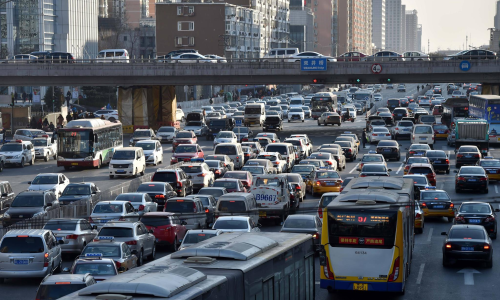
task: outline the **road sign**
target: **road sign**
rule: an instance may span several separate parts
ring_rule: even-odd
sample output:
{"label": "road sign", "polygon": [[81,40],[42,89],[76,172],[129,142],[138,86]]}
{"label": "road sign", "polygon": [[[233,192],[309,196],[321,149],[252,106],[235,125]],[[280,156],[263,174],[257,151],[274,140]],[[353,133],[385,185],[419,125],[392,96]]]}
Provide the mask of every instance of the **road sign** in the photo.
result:
{"label": "road sign", "polygon": [[382,71],[382,66],[379,64],[373,64],[371,67],[371,69],[372,73],[376,74],[380,74]]}
{"label": "road sign", "polygon": [[243,120],[239,119],[236,119],[235,121],[235,125],[239,127],[243,125]]}
{"label": "road sign", "polygon": [[461,71],[466,71],[470,70],[471,66],[471,63],[468,61],[465,60],[461,62],[459,67]]}
{"label": "road sign", "polygon": [[300,64],[301,62],[301,71],[327,71],[327,59],[325,58],[302,58]]}

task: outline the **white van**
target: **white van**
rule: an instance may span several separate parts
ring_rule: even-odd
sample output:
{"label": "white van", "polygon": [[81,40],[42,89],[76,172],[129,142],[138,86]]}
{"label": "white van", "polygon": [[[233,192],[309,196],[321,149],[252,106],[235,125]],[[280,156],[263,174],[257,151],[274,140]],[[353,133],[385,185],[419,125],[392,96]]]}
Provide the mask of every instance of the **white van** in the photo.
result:
{"label": "white van", "polygon": [[233,161],[235,170],[238,170],[242,168],[244,164],[244,153],[243,151],[240,143],[221,143],[217,145],[216,144],[214,151],[214,155],[226,155]]}
{"label": "white van", "polygon": [[303,108],[301,107],[304,106],[304,99],[300,96],[296,95],[292,97],[291,96],[289,106],[290,108],[295,107]]}
{"label": "white van", "polygon": [[129,54],[127,50],[125,49],[107,49],[105,50],[101,50],[98,55],[97,58],[97,62],[101,62],[112,63],[116,62],[119,63],[129,63]]}
{"label": "white van", "polygon": [[263,61],[268,62],[266,61],[273,62],[280,61],[281,59],[290,57],[299,53],[299,49],[297,48],[273,48],[275,49],[270,49],[268,53],[264,56]]}
{"label": "white van", "polygon": [[434,140],[435,142],[433,126],[429,125],[423,124],[418,124],[413,127],[413,132],[411,138],[411,144],[428,144],[433,150]]}
{"label": "white van", "polygon": [[291,170],[295,164],[297,157],[295,149],[293,144],[289,143],[271,143],[266,146],[265,152],[277,152],[281,154],[281,156],[285,159],[287,163],[286,172],[290,172]]}
{"label": "white van", "polygon": [[265,105],[262,103],[255,103],[253,104],[247,104],[245,108],[244,115],[244,124],[248,127],[253,124],[258,124],[256,125],[262,126],[265,120],[266,115],[265,112]]}
{"label": "white van", "polygon": [[253,223],[258,223],[259,215],[259,210],[254,195],[250,193],[233,192],[220,196],[217,203],[216,210],[216,218],[224,216],[247,216],[251,218],[255,222]]}
{"label": "white van", "polygon": [[136,177],[139,175],[144,175],[146,167],[146,162],[144,153],[143,148],[139,147],[126,147],[119,149],[115,150],[112,158],[109,164],[109,176],[111,179],[117,176],[132,176]]}

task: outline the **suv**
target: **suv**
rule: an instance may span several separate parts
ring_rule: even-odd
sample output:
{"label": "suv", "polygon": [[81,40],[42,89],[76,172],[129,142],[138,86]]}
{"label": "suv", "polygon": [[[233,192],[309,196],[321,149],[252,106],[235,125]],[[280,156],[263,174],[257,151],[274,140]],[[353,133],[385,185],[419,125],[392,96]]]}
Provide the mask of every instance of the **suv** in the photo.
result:
{"label": "suv", "polygon": [[191,163],[185,163],[181,165],[181,169],[186,173],[193,183],[193,189],[199,190],[204,187],[212,186],[215,180],[215,176],[213,172],[211,172],[209,167],[205,162],[197,163],[193,162]]}
{"label": "suv", "polygon": [[225,118],[221,119],[212,119],[208,124],[209,132],[207,135],[206,140],[213,139],[214,139],[217,134],[221,131],[232,131],[235,126],[235,121],[231,118]]}
{"label": "suv", "polygon": [[[401,107],[401,103],[400,99],[391,99],[387,100],[387,107],[391,112],[396,108]],[[399,92],[399,87],[398,90]]]}
{"label": "suv", "polygon": [[3,283],[5,278],[23,278],[44,277],[48,275],[61,270],[62,260],[60,246],[51,230],[39,229],[15,229],[7,232],[3,237],[0,243],[0,249],[3,249],[0,253],[0,283]]}
{"label": "suv", "polygon": [[411,137],[411,144],[428,144],[431,148],[432,150],[435,141],[433,128],[431,125],[419,124],[418,124],[413,127],[413,131]]}
{"label": "suv", "polygon": [[16,140],[15,142],[5,143],[0,149],[0,155],[5,155],[5,165],[19,165],[22,169],[27,161],[31,165],[33,165],[35,161],[35,151],[33,145],[30,141],[26,141]]}
{"label": "suv", "polygon": [[268,131],[272,130],[277,131],[281,131],[283,130],[283,126],[282,119],[280,116],[266,116],[263,126],[263,131]]}
{"label": "suv", "polygon": [[136,129],[134,132],[132,137],[129,141],[129,146],[132,147],[134,146],[137,141],[144,140],[157,140],[157,138],[153,129],[149,128],[150,129]]}
{"label": "suv", "polygon": [[17,129],[13,137],[13,141],[14,140],[30,141],[40,136],[46,134],[45,132],[39,129]]}
{"label": "suv", "polygon": [[170,184],[180,197],[184,197],[189,194],[193,194],[193,185],[192,181],[186,173],[182,169],[178,168],[167,168],[163,169],[159,168],[154,174],[151,179],[152,182],[165,182]]}
{"label": "suv", "polygon": [[392,135],[395,140],[396,140],[401,137],[407,137],[411,138],[411,133],[414,125],[412,121],[404,120],[400,120],[402,121],[398,121],[396,125],[391,128],[392,130]]}
{"label": "suv", "polygon": [[58,159],[57,158],[57,144],[52,142],[48,135],[46,135],[40,138],[35,138],[31,140],[32,144],[34,145],[35,151],[35,158],[38,159],[44,159],[44,161],[48,162],[50,157],[53,157],[54,160]]}
{"label": "suv", "polygon": [[206,212],[201,199],[197,198],[177,197],[179,198],[172,198],[167,200],[167,204],[165,205],[164,212],[169,212],[173,213],[180,219],[181,223],[185,222],[184,226],[188,229],[194,229],[207,228],[207,224],[208,225]]}
{"label": "suv", "polygon": [[409,115],[409,113],[407,109],[402,107],[397,107],[399,108],[394,108],[393,113],[394,120],[397,121],[401,120],[404,117],[408,117]]}
{"label": "suv", "polygon": [[51,191],[21,191],[14,199],[11,204],[4,205],[9,209],[3,214],[2,224],[4,228],[18,222],[45,214],[50,207],[58,207],[59,203],[55,194]]}

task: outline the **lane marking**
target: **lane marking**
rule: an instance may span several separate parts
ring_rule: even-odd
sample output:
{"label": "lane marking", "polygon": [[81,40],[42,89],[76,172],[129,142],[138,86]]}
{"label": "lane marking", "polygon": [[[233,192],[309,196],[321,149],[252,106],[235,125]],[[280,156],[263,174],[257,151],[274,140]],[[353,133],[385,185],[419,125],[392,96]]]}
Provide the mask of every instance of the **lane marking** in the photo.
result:
{"label": "lane marking", "polygon": [[444,183],[440,183],[439,188],[441,190],[443,190],[444,186]]}
{"label": "lane marking", "polygon": [[315,281],[315,284],[318,285],[320,284],[320,281]]}
{"label": "lane marking", "polygon": [[450,157],[451,153],[450,155],[451,151],[449,149],[447,153],[448,157]]}
{"label": "lane marking", "polygon": [[498,188],[495,184],[494,189],[495,187],[495,193],[498,193]]}
{"label": "lane marking", "polygon": [[355,167],[349,172],[349,174],[353,173],[355,170],[356,172],[356,170],[359,165],[359,163],[357,163]]}
{"label": "lane marking", "polygon": [[431,228],[428,235],[427,239],[427,243],[428,241],[430,244],[431,240],[433,231],[433,228]]}
{"label": "lane marking", "polygon": [[425,263],[423,263],[420,265],[419,272],[417,278],[416,284],[418,284],[418,286],[421,282],[422,278],[425,265]]}
{"label": "lane marking", "polygon": [[397,176],[403,167],[404,165],[404,164],[402,162],[396,173]]}

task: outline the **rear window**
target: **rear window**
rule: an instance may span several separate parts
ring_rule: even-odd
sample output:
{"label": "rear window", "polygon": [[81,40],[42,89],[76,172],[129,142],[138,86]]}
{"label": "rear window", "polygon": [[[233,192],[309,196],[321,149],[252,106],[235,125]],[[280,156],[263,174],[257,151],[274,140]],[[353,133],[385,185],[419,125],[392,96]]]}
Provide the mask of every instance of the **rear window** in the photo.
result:
{"label": "rear window", "polygon": [[426,156],[429,157],[446,157],[446,153],[441,151],[427,151]]}
{"label": "rear window", "polygon": [[362,169],[362,172],[386,172],[385,166],[383,165],[364,165]]}
{"label": "rear window", "polygon": [[190,132],[179,132],[178,134],[177,132],[176,138],[192,138],[192,133]]}
{"label": "rear window", "polygon": [[237,182],[233,181],[215,181],[213,184],[214,187],[223,187],[227,189],[237,189],[238,187],[238,186]]}
{"label": "rear window", "polygon": [[125,201],[134,202],[142,202],[143,199],[143,195],[141,194],[121,194],[117,196],[115,200]]}
{"label": "rear window", "polygon": [[213,227],[213,229],[223,229],[227,230],[236,229],[248,229],[248,222],[245,220],[217,220]]}
{"label": "rear window", "polygon": [[171,201],[167,201],[166,205],[165,206],[165,212],[182,213],[193,213],[195,206],[193,202],[192,201],[180,200],[173,200]]}
{"label": "rear window", "polygon": [[338,195],[334,195],[330,196],[323,196],[320,201],[320,208],[324,208],[330,204],[337,196]]}
{"label": "rear window", "polygon": [[47,222],[43,228],[48,230],[57,231],[66,231],[64,230],[70,231],[74,231],[76,228],[77,222],[72,222],[68,220],[69,221],[49,221],[48,224]]}
{"label": "rear window", "polygon": [[417,134],[433,134],[433,131],[431,127],[425,126],[418,126],[414,128],[414,133]]}
{"label": "rear window", "polygon": [[405,178],[409,178],[413,180],[414,182],[414,184],[426,184],[428,183],[425,177],[403,177]]}
{"label": "rear window", "polygon": [[100,231],[98,235],[99,236],[112,236],[116,238],[121,237],[132,237],[134,236],[132,228],[109,227],[108,227],[103,227]]}
{"label": "rear window", "polygon": [[458,239],[483,239],[485,238],[484,233],[482,230],[470,229],[452,229],[449,234],[449,238]]}
{"label": "rear window", "polygon": [[432,172],[432,170],[428,167],[413,167],[412,169],[411,167],[410,173],[419,174],[431,174]]}
{"label": "rear window", "polygon": [[436,120],[434,116],[433,116],[424,115],[420,117],[420,120],[423,122],[435,122]]}
{"label": "rear window", "polygon": [[275,145],[268,145],[266,149],[266,152],[277,152],[281,154],[282,155],[288,155],[287,150],[288,147],[287,146]]}
{"label": "rear window", "polygon": [[398,146],[398,143],[394,141],[380,141],[378,144],[378,146]]}
{"label": "rear window", "polygon": [[316,228],[316,226],[314,220],[309,219],[291,218],[287,218],[283,226],[285,228],[302,228],[306,229],[311,228]]}
{"label": "rear window", "polygon": [[474,147],[460,147],[458,152],[478,152],[478,148]]}
{"label": "rear window", "polygon": [[247,178],[247,173],[233,172],[229,173],[226,173],[224,176],[224,178],[232,178],[246,180]]}
{"label": "rear window", "polygon": [[181,166],[181,169],[186,173],[202,173],[202,167],[198,165],[199,166]]}
{"label": "rear window", "polygon": [[44,251],[44,245],[41,237],[7,237],[3,239],[3,240],[0,246],[0,253],[40,253]]}
{"label": "rear window", "polygon": [[411,127],[413,126],[413,122],[407,121],[405,122],[400,122],[399,121],[398,126],[407,127]]}
{"label": "rear window", "polygon": [[177,177],[175,172],[156,172],[153,176],[152,181],[155,182],[175,182],[177,181]]}
{"label": "rear window", "polygon": [[[86,284],[66,284],[44,285],[40,285],[39,289],[37,293],[36,299],[45,300],[58,299],[77,291],[86,287]],[[86,272],[82,274],[89,273],[90,272]],[[79,274],[81,273],[76,273]]]}
{"label": "rear window", "polygon": [[148,216],[143,216],[140,221],[145,225],[148,226],[154,227],[170,225],[170,220],[168,217]]}
{"label": "rear window", "polygon": [[190,244],[195,244],[203,241],[212,237],[216,236],[216,234],[207,232],[207,231],[202,232],[204,233],[193,233],[187,234],[184,238],[183,243]]}
{"label": "rear window", "polygon": [[96,205],[93,211],[93,213],[121,213],[123,210],[123,205],[121,204],[98,204],[100,205]]}
{"label": "rear window", "polygon": [[229,200],[225,200],[219,202],[218,210],[221,212],[246,212],[246,207],[244,202],[242,201]]}
{"label": "rear window", "polygon": [[228,146],[222,145],[224,146],[217,146],[214,152],[214,154],[229,155],[236,155],[236,146]]}
{"label": "rear window", "polygon": [[388,105],[392,106],[394,105],[398,105],[399,107],[400,101],[401,100],[388,100],[387,103],[388,101]]}
{"label": "rear window", "polygon": [[165,189],[165,185],[163,184],[142,184],[138,187],[137,192],[163,192]]}

